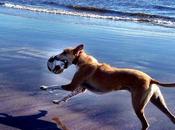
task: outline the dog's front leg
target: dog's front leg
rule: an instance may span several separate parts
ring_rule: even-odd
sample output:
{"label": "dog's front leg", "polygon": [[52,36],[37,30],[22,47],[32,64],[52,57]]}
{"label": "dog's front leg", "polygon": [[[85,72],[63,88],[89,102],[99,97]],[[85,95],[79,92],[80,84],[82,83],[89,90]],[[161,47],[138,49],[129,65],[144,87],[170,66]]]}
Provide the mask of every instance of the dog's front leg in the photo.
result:
{"label": "dog's front leg", "polygon": [[61,86],[62,89],[68,91],[73,91],[74,89],[75,87],[76,89],[76,86],[72,86],[71,82],[70,84],[64,85]]}
{"label": "dog's front leg", "polygon": [[53,103],[56,104],[60,104],[61,102],[65,102],[72,98],[73,97],[84,92],[85,92],[86,89],[84,88],[79,87],[77,88],[72,92],[64,97],[60,100],[53,100]]}
{"label": "dog's front leg", "polygon": [[77,88],[85,81],[92,75],[95,70],[95,67],[91,65],[84,65],[82,66],[81,66],[77,72],[75,74],[70,84],[64,85],[62,85],[62,88],[65,90],[69,91],[73,91]]}

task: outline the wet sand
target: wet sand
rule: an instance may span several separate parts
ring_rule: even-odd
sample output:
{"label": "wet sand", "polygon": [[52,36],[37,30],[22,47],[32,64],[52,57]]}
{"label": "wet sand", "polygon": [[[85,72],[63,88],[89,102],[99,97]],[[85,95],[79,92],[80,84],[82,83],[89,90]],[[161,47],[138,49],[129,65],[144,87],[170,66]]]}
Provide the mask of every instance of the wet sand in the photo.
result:
{"label": "wet sand", "polygon": [[[51,104],[53,99],[59,99],[69,93],[61,91],[43,92],[38,87],[42,85],[64,84],[69,83],[75,71],[73,66],[60,75],[54,75],[47,70],[46,63],[49,56],[59,53],[65,47],[74,46],[78,43],[84,43],[86,51],[90,54],[94,55],[99,61],[108,63],[114,66],[121,67],[126,67],[139,69],[149,74],[153,77],[163,82],[175,82],[175,53],[174,49],[175,43],[175,30],[168,28],[159,27],[148,25],[134,23],[116,22],[103,21],[84,18],[65,16],[57,16],[53,15],[36,13],[26,13],[18,11],[19,15],[13,10],[0,9],[0,14],[0,99],[1,103],[0,112],[0,130],[60,130],[52,120],[53,117],[59,117],[62,122],[71,130],[133,130],[140,129],[141,125],[134,112],[131,103],[130,93],[126,91],[122,91],[114,92],[102,95],[96,95],[90,92],[78,96],[73,98],[69,101],[60,105]],[[174,130],[175,126],[166,116],[150,103],[146,108],[146,115],[150,123],[150,130]],[[170,110],[175,113],[174,88],[164,88],[160,87]],[[6,14],[13,11],[13,15]],[[94,23],[99,23],[98,25]]]}

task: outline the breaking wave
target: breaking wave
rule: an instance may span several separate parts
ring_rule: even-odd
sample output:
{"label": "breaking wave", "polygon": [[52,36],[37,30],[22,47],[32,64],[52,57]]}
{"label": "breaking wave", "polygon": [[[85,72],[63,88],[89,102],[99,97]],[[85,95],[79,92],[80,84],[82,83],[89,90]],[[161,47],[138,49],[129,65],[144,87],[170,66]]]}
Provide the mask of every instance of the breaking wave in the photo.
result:
{"label": "breaking wave", "polygon": [[[64,7],[67,9],[58,9],[46,8],[35,6],[31,6],[21,5],[10,3],[3,2],[5,3],[0,2],[0,6],[17,9],[23,10],[27,10],[36,12],[40,12],[47,13],[65,15],[78,16],[92,18],[103,19],[116,20],[128,21],[141,22],[154,24],[156,25],[170,27],[175,28],[175,18],[166,16],[149,14],[145,13],[139,13],[125,12],[113,10],[105,9],[105,8],[87,7],[82,6],[64,5],[59,5]],[[46,3],[57,6],[55,5],[59,6],[58,5],[58,4],[53,2],[51,3]],[[158,7],[161,8],[163,7]]]}

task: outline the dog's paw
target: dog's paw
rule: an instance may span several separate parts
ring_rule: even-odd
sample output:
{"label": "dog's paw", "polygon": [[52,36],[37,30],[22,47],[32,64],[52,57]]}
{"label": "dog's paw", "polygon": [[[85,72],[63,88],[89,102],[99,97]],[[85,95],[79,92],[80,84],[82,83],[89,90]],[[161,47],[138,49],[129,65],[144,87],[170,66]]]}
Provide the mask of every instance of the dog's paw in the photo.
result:
{"label": "dog's paw", "polygon": [[52,102],[55,104],[60,104],[62,102],[59,100],[53,100]]}
{"label": "dog's paw", "polygon": [[47,90],[48,88],[48,86],[43,85],[39,87],[41,88],[39,89],[43,90]]}

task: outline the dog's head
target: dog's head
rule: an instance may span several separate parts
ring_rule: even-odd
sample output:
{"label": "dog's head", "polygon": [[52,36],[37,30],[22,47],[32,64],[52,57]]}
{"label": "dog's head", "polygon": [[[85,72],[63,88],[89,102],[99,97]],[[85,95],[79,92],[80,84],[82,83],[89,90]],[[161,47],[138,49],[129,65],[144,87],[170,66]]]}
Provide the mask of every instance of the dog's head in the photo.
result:
{"label": "dog's head", "polygon": [[77,47],[73,48],[67,48],[65,49],[59,54],[54,57],[55,59],[61,61],[65,62],[66,66],[66,68],[73,64],[76,64],[77,61],[80,55],[80,54],[82,51],[84,47],[84,45],[82,44],[78,45]]}

